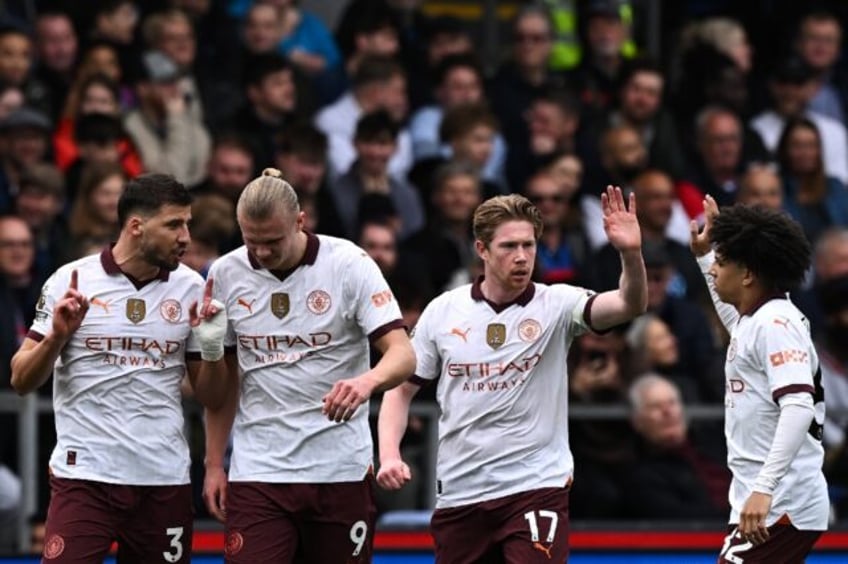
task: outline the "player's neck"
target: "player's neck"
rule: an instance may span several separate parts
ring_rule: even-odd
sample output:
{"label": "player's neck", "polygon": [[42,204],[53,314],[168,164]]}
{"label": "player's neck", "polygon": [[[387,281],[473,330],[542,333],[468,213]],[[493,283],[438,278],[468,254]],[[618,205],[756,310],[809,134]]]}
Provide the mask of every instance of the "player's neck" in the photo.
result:
{"label": "player's neck", "polygon": [[748,315],[764,303],[775,295],[774,292],[768,292],[759,288],[753,289],[742,293],[739,298],[739,301],[736,305],[738,312],[742,315]]}
{"label": "player's neck", "polygon": [[277,269],[284,272],[292,269],[301,263],[306,253],[308,240],[307,234],[301,230],[296,234],[297,240],[297,244],[291,258]]}
{"label": "player's neck", "polygon": [[507,289],[493,281],[492,277],[485,277],[480,286],[481,291],[485,299],[492,303],[499,305],[515,301],[526,289],[526,287],[515,289]]}
{"label": "player's neck", "polygon": [[112,254],[115,262],[124,273],[129,275],[138,280],[144,281],[149,280],[159,275],[160,267],[151,264],[143,258],[139,249],[132,246],[125,239],[119,238],[117,242],[112,249]]}

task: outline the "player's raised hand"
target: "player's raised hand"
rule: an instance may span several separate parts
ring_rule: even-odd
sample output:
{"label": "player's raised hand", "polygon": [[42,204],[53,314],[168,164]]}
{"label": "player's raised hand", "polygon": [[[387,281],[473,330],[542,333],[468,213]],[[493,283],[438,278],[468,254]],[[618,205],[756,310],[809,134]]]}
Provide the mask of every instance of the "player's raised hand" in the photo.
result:
{"label": "player's raised hand", "polygon": [[203,498],[208,509],[211,515],[221,522],[225,522],[226,518],[226,509],[228,481],[226,473],[222,467],[207,466],[204,479],[203,490]]}
{"label": "player's raised hand", "polygon": [[70,337],[80,326],[87,313],[90,304],[88,298],[79,292],[78,283],[78,271],[72,270],[69,286],[62,298],[55,304],[53,311],[53,321],[52,326],[53,332],[58,338],[66,339]]}
{"label": "player's raised hand", "polygon": [[376,478],[379,485],[383,488],[389,490],[398,490],[411,480],[411,472],[408,465],[400,459],[394,459],[382,463]]}
{"label": "player's raised hand", "polygon": [[202,359],[213,362],[221,359],[224,354],[224,343],[227,327],[227,317],[224,304],[213,298],[214,278],[208,277],[200,304],[196,301],[191,304],[189,308],[190,323],[192,331],[200,346]]}
{"label": "player's raised hand", "polygon": [[690,248],[697,258],[709,253],[711,249],[711,245],[709,237],[711,228],[714,220],[719,214],[719,208],[712,196],[706,195],[703,202],[705,223],[703,229],[699,231],[698,223],[694,219],[690,223]]}
{"label": "player's raised hand", "polygon": [[611,245],[621,252],[641,249],[641,232],[636,213],[636,201],[635,194],[631,194],[627,203],[626,203],[620,187],[607,186],[606,191],[601,195],[604,229]]}
{"label": "player's raised hand", "polygon": [[336,382],[329,393],[322,398],[323,403],[322,412],[332,421],[338,422],[347,421],[352,417],[358,407],[369,399],[376,386],[375,380],[366,373],[357,377]]}

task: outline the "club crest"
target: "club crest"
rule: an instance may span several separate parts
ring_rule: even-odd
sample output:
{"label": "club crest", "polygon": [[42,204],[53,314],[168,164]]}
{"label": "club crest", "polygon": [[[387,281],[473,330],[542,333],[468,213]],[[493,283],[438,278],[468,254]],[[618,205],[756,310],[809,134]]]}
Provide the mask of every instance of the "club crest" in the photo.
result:
{"label": "club crest", "polygon": [[146,316],[146,305],[143,299],[129,298],[126,303],[126,316],[132,323],[137,324],[141,322]]}
{"label": "club crest", "polygon": [[494,349],[497,349],[505,343],[506,339],[506,326],[501,323],[492,323],[487,326],[486,333],[486,340],[488,345]]}
{"label": "club crest", "polygon": [[280,319],[282,319],[290,312],[290,301],[288,293],[274,293],[271,295],[270,306],[271,312]]}

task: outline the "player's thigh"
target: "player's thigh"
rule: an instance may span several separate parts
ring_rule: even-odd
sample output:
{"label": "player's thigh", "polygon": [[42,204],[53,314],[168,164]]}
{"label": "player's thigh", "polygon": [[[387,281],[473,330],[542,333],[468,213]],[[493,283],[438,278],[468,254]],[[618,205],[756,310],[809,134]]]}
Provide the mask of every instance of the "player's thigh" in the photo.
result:
{"label": "player's thigh", "polygon": [[118,533],[118,564],[144,564],[160,562],[169,564],[190,562],[194,517],[191,486],[187,484],[172,486],[150,486],[136,487],[138,494],[138,504],[124,522]]}
{"label": "player's thigh", "polygon": [[431,520],[431,530],[435,546],[436,564],[499,564],[503,562],[500,548],[494,540],[492,533],[492,524],[486,519],[486,510],[479,504],[471,504],[465,506],[435,510]]}
{"label": "player's thigh", "polygon": [[278,564],[288,564],[292,562],[298,547],[298,533],[288,506],[285,485],[248,482],[231,482],[229,486],[227,501],[225,560],[228,564],[253,564],[257,563]]}
{"label": "player's thigh", "polygon": [[109,502],[109,485],[89,481],[64,479],[50,476],[51,495],[46,522],[43,561],[52,564],[84,564],[102,562],[108,553],[116,533],[116,520],[114,511]]}
{"label": "player's thigh", "polygon": [[818,531],[801,531],[791,525],[773,525],[769,530],[769,538],[765,543],[755,546],[751,543],[744,540],[738,532],[738,528],[734,526],[726,538],[718,559],[718,564],[770,564],[776,562],[783,564],[803,564],[806,558],[822,533]]}
{"label": "player's thigh", "polygon": [[498,537],[503,539],[502,544],[505,561],[509,564],[539,563],[553,561],[560,563],[567,561],[569,549],[569,488],[543,488],[511,496],[509,504],[502,509],[506,516],[504,522],[499,526]]}
{"label": "player's thigh", "polygon": [[301,543],[300,552],[303,563],[320,564],[349,564],[370,563],[372,559],[375,527],[377,513],[374,490],[375,486],[373,477],[369,475],[364,481],[298,486],[291,487],[304,487],[304,498],[309,510],[297,520]]}

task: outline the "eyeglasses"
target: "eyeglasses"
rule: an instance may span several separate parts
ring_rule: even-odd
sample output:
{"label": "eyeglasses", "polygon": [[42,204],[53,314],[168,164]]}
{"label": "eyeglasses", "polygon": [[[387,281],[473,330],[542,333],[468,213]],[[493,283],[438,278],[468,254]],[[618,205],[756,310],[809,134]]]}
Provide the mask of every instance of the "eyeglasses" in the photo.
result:
{"label": "eyeglasses", "polygon": [[550,36],[542,33],[525,33],[519,32],[514,34],[514,42],[519,43],[525,42],[538,44],[545,43],[550,41]]}
{"label": "eyeglasses", "polygon": [[534,195],[527,198],[534,204],[538,204],[543,202],[548,201],[555,203],[561,203],[565,200],[562,195]]}

